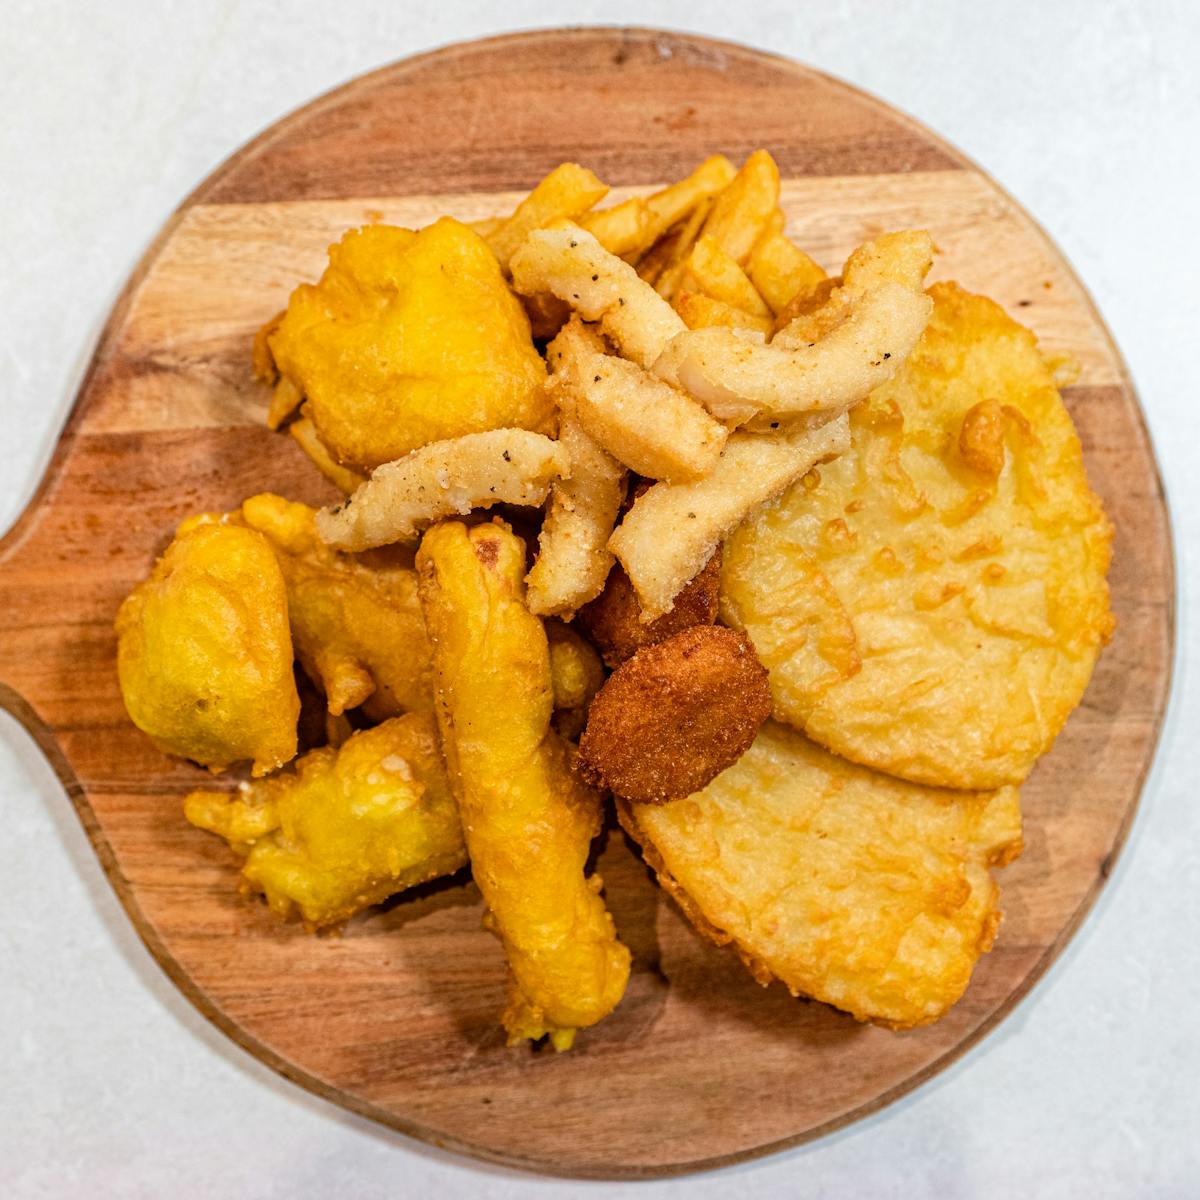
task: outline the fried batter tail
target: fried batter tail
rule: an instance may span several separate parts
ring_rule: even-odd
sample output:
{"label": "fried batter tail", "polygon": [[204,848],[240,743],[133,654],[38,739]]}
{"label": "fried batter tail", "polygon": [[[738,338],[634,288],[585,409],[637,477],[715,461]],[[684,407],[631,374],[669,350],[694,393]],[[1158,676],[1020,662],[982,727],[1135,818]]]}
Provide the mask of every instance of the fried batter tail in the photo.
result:
{"label": "fried batter tail", "polygon": [[549,647],[541,622],[526,609],[524,594],[525,552],[523,542],[501,522],[471,527],[452,521],[434,526],[425,536],[417,556],[422,603],[434,650],[434,672],[438,717],[453,790],[459,802],[475,879],[489,909],[489,925],[504,943],[512,978],[503,1018],[511,1043],[548,1034],[557,1049],[569,1048],[576,1028],[591,1025],[611,1011],[622,997],[629,973],[630,953],[618,940],[600,894],[600,880],[583,875],[590,845],[600,826],[601,797],[575,778],[570,768],[571,749],[550,727],[553,697]]}

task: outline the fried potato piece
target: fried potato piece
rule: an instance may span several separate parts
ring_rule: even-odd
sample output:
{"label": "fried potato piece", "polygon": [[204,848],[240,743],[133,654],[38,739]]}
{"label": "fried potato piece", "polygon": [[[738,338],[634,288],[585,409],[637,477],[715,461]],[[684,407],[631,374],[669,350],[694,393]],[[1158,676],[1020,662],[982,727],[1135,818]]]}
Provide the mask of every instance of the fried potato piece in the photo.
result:
{"label": "fried potato piece", "polygon": [[595,338],[576,317],[565,327],[548,350],[556,384],[564,392],[568,409],[590,437],[620,462],[644,477],[677,481],[701,478],[714,469],[729,432],[687,395],[655,378],[637,365],[602,351]]}
{"label": "fried potato piece", "polygon": [[246,499],[240,511],[242,521],[265,536],[275,548],[287,589],[288,611],[295,653],[306,673],[324,692],[331,715],[361,706],[368,717],[378,721],[412,711],[433,711],[431,653],[417,592],[416,572],[410,567],[386,561],[367,562],[356,556],[338,553],[322,543],[316,532],[314,508],[267,493]]}
{"label": "fried potato piece", "polygon": [[639,266],[639,275],[651,282],[659,295],[669,301],[675,296],[686,267],[687,259],[701,232],[712,206],[712,201],[706,201],[697,206],[690,216],[683,222],[675,233],[663,239],[660,244],[661,252],[657,246]]}
{"label": "fried potato piece", "polygon": [[253,340],[251,360],[253,377],[259,382],[269,385],[274,385],[280,376],[268,341],[278,328],[286,314],[286,310],[281,310],[257,330]]}
{"label": "fried potato piece", "polygon": [[722,549],[718,546],[700,572],[679,591],[669,611],[657,619],[647,622],[642,620],[642,610],[631,582],[619,564],[613,568],[600,595],[580,609],[577,619],[600,651],[605,663],[611,668],[617,667],[641,648],[667,639],[693,625],[712,625],[717,618]]}
{"label": "fried potato piece", "polygon": [[746,263],[765,226],[779,206],[780,178],[778,167],[769,153],[758,149],[749,156],[729,185],[717,194],[703,229],[703,235],[712,238],[739,266]]}
{"label": "fried potato piece", "polygon": [[335,925],[409,887],[459,870],[468,862],[462,828],[441,757],[433,714],[410,714],[352,735],[338,748],[324,746],[300,757],[293,771],[242,786],[235,793],[195,791],[184,802],[184,814],[193,825],[224,837],[246,859],[242,872],[244,892],[264,894],[274,915],[285,920],[298,913],[309,931]]}
{"label": "fried potato piece", "polygon": [[642,620],[648,622],[667,614],[682,588],[707,562],[718,544],[760,505],[773,498],[815,464],[841,454],[850,442],[845,414],[815,429],[766,435],[733,434],[712,474],[697,482],[681,484],[657,483],[638,499],[608,542],[629,577],[642,607]]}
{"label": "fried potato piece", "polygon": [[650,367],[673,336],[686,330],[680,317],[628,263],[606,251],[592,235],[568,222],[553,228],[537,230],[530,234],[512,260],[513,288],[524,296],[549,292],[568,303],[585,321],[599,321],[603,329],[625,356],[644,368]]}
{"label": "fried potato piece", "polygon": [[776,315],[780,314],[797,294],[807,291],[826,278],[826,273],[815,261],[783,234],[781,219],[778,229],[769,228],[754,246],[746,267],[746,272],[754,286]]}
{"label": "fried potato piece", "polygon": [[137,585],[122,604],[116,619],[118,673],[122,695],[131,719],[162,751],[187,758],[216,771],[248,759],[258,777],[295,757],[299,699],[295,685],[285,583],[271,546],[260,534],[248,529],[226,526],[207,518],[192,518],[184,523],[148,578]]}
{"label": "fried potato piece", "polygon": [[339,464],[365,472],[428,443],[507,426],[550,431],[554,411],[544,388],[545,366],[531,339],[528,319],[486,243],[463,224],[445,217],[417,233],[385,225],[371,225],[349,232],[329,250],[330,264],[318,284],[298,286],[290,298],[286,316],[267,341],[281,373],[303,396],[319,438]]}
{"label": "fried potato piece", "polygon": [[589,642],[574,629],[559,620],[551,619],[544,622],[549,650],[554,713],[552,722],[559,735],[570,740],[577,740],[586,724],[587,714],[592,700],[604,682],[604,670],[599,656]]}
{"label": "fried potato piece", "polygon": [[512,257],[531,232],[564,220],[575,220],[602,200],[609,190],[590,170],[570,162],[559,165],[537,184],[499,228],[487,237],[488,244],[504,269],[508,271]]}
{"label": "fried potato piece", "polygon": [[474,508],[487,508],[502,503],[538,507],[546,498],[552,483],[569,472],[568,452],[555,440],[522,429],[499,429],[427,445],[394,462],[383,465],[343,504],[323,509],[316,516],[317,531],[327,544],[343,550],[359,551],[392,543],[417,541],[421,530],[446,515],[466,515]]}
{"label": "fried potato piece", "polygon": [[646,204],[654,219],[651,242],[666,234],[671,227],[691,216],[696,211],[707,212],[707,204],[736,177],[736,169],[725,155],[718,154],[708,158],[686,177],[647,197]]}
{"label": "fried potato piece", "polygon": [[635,253],[646,248],[653,239],[653,232],[656,225],[655,216],[643,197],[634,197],[606,209],[585,213],[578,218],[578,225],[593,235],[607,251],[619,256]]}
{"label": "fried potato piece", "polygon": [[715,327],[753,331],[765,337],[772,331],[773,323],[769,318],[758,316],[706,295],[683,290],[675,295],[674,307],[690,330]]}
{"label": "fried potato piece", "polygon": [[577,1028],[591,1025],[611,1011],[623,995],[630,967],[630,953],[617,939],[596,878],[584,877],[585,862],[601,821],[601,797],[576,780],[570,768],[570,748],[550,727],[553,693],[549,648],[543,626],[524,605],[525,550],[522,541],[499,522],[469,528],[458,522],[443,522],[426,533],[417,555],[423,606],[433,644],[439,722],[452,786],[460,807],[474,875],[509,960],[509,999],[502,1018],[511,1043],[548,1034],[557,1049],[569,1048]]}
{"label": "fried potato piece", "polygon": [[1006,866],[1021,850],[1020,800],[1014,787],[985,793],[935,790],[894,780],[831,756],[788,728],[768,722],[749,751],[701,793],[668,805],[619,804],[622,823],[644,852],[665,887],[702,934],[719,944],[732,943],[755,978],[764,985],[777,977],[794,993],[827,1002],[864,1020],[901,1030],[936,1021],[963,995],[979,956],[991,948],[1001,917],[989,868]]}
{"label": "fried potato piece", "polygon": [[[1112,626],[1106,582],[1112,530],[1086,480],[1079,441],[1034,337],[991,301],[941,282],[930,289],[936,305],[928,330],[900,374],[850,415],[851,445],[847,453],[754,517],[727,542],[722,591],[722,618],[748,634],[771,672],[776,714],[845,758],[936,787],[983,788],[1020,782],[1052,741],[1081,697]],[[840,631],[817,646],[805,631],[812,613],[837,608]],[[852,632],[862,670],[847,670],[847,640]]]}
{"label": "fried potato piece", "polygon": [[687,258],[681,287],[697,292],[768,321],[772,315],[771,310],[750,279],[735,259],[722,248],[715,238],[706,234],[700,237]]}
{"label": "fried potato piece", "polygon": [[289,433],[325,478],[349,495],[366,481],[367,476],[337,463],[317,435],[315,427],[307,417],[302,415],[288,426]]}
{"label": "fried potato piece", "polygon": [[606,546],[625,495],[626,470],[594,441],[572,414],[562,417],[558,442],[569,458],[568,473],[551,486],[549,505],[539,537],[537,558],[527,578],[529,610],[539,615],[573,616],[577,609],[600,593],[615,559]]}
{"label": "fried potato piece", "polygon": [[578,770],[589,783],[626,799],[660,804],[698,791],[745,753],[770,712],[771,700],[767,675],[746,638],[728,628],[696,624],[667,639],[642,648],[615,670],[593,700],[580,744]]}

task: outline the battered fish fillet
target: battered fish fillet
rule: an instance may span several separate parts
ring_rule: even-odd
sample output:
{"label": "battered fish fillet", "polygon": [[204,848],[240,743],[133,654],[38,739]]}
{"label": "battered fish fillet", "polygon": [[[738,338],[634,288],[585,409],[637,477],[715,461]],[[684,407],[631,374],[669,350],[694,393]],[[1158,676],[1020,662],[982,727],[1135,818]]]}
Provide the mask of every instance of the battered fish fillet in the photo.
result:
{"label": "battered fish fillet", "polygon": [[839,755],[897,776],[936,786],[979,789],[1019,783],[1051,744],[1083,693],[1112,626],[1106,581],[1112,529],[1087,483],[1077,435],[1033,336],[991,301],[946,283],[930,289],[936,305],[929,327],[902,370],[850,415],[851,447],[841,457],[814,470],[741,526],[725,543],[721,619],[747,633],[770,673],[775,714]]}
{"label": "battered fish fillet", "polygon": [[990,949],[1001,917],[989,868],[1007,865],[1022,849],[1018,791],[1010,787],[987,793],[936,790],[895,780],[829,755],[791,729],[768,722],[747,754],[698,794],[666,805],[618,804],[622,822],[698,931],[720,944],[732,943],[755,978],[764,985],[778,977],[794,993],[825,1001],[864,1020],[903,1030],[939,1019],[963,994],[979,956]]}
{"label": "battered fish fillet", "polygon": [[335,715],[359,706],[375,721],[414,711],[432,711],[432,661],[418,595],[416,571],[381,554],[363,556],[339,553],[326,546],[316,534],[314,509],[267,492],[244,501],[240,519],[266,536],[276,550],[287,588],[289,617],[296,654],[309,677],[325,692],[329,711]]}
{"label": "battered fish fillet", "polygon": [[377,223],[349,232],[329,250],[329,265],[318,284],[299,286],[290,297],[286,313],[265,339],[286,388],[287,402],[275,404],[271,419],[277,423],[302,397],[318,436],[338,463],[364,473],[428,443],[503,427],[550,430],[554,407],[544,390],[545,366],[531,339],[528,317],[505,282],[499,263],[482,238],[460,222],[444,218],[417,232]]}
{"label": "battered fish fillet", "polygon": [[217,771],[244,760],[252,761],[254,775],[263,775],[295,757],[300,703],[293,675],[293,653],[284,580],[269,542],[253,530],[216,523],[207,517],[186,520],[148,578],[137,586],[121,606],[116,619],[119,683],[129,716],[164,752],[181,756]]}
{"label": "battered fish fillet", "polygon": [[489,923],[503,941],[509,964],[509,992],[503,1020],[511,1044],[548,1035],[557,1049],[570,1048],[576,1029],[593,1024],[612,1010],[624,994],[631,954],[616,938],[612,920],[600,896],[601,880],[583,874],[589,850],[601,823],[601,797],[575,778],[570,765],[572,750],[550,727],[553,695],[549,647],[542,623],[528,611],[524,600],[525,544],[500,522],[470,527],[447,520],[427,531],[417,556],[422,602],[433,646],[438,719],[451,780],[462,817],[474,876],[489,910]]}
{"label": "battered fish fillet", "polygon": [[301,757],[292,771],[242,786],[236,793],[194,792],[185,799],[184,814],[193,825],[220,835],[247,858],[242,871],[244,891],[264,893],[274,914],[285,920],[297,912],[310,930],[340,924],[358,912],[416,884],[452,873],[468,862],[461,824],[440,754],[434,716],[426,712],[397,718],[353,735],[338,748],[322,747]]}

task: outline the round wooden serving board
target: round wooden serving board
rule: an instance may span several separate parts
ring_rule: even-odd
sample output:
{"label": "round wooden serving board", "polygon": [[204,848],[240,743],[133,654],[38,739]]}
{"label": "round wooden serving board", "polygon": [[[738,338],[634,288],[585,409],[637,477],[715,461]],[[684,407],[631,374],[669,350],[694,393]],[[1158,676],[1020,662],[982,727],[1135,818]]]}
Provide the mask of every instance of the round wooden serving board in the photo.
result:
{"label": "round wooden serving board", "polygon": [[[191,1002],[239,1044],[289,1078],[339,1104],[426,1141],[499,1162],[567,1175],[638,1177],[695,1170],[794,1144],[876,1109],[934,1075],[1006,1014],[1060,951],[1101,888],[1130,824],[1163,716],[1171,664],[1173,575],[1167,516],[1155,463],[1126,371],[1082,286],[1034,222],[980,170],[913,121],[821,74],[754,50],[672,33],[596,29],[534,33],[450,47],[365,76],[289,116],[227,162],[181,207],[143,259],[113,312],[39,495],[0,547],[0,702],[28,727],[55,765],[116,891],[149,949]],[[939,1025],[898,1036],[753,982],[734,957],[695,937],[618,831],[609,830],[599,863],[619,930],[636,955],[633,977],[621,1007],[566,1054],[505,1047],[498,1022],[505,970],[499,943],[481,928],[479,894],[465,878],[431,886],[351,922],[342,937],[311,937],[236,896],[237,862],[220,841],[183,822],[180,797],[209,776],[159,754],[126,718],[116,684],[113,617],[122,598],[149,570],[180,517],[201,509],[227,509],[265,488],[317,503],[332,495],[290,439],[265,430],[266,392],[250,380],[250,338],[296,285],[321,273],[327,245],[347,227],[378,219],[417,226],[446,211],[467,220],[501,212],[560,160],[583,162],[623,193],[681,176],[715,150],[738,159],[762,145],[779,160],[790,233],[828,267],[866,236],[897,227],[929,227],[942,251],[935,272],[993,296],[1033,327],[1049,350],[1074,354],[1082,374],[1065,395],[1084,442],[1090,476],[1117,528],[1111,591],[1120,626],[1077,713],[1024,790],[1027,851],[1001,878],[1005,926],[962,1001]]]}

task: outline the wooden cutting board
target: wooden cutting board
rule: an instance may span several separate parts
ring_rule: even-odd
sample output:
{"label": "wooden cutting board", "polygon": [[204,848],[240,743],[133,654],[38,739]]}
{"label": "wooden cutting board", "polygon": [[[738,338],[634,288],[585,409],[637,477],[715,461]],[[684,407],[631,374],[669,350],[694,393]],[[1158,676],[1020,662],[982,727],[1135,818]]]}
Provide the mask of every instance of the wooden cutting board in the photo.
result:
{"label": "wooden cutting board", "polygon": [[[1082,285],[1034,222],[978,168],[910,119],[819,73],[754,50],[678,34],[598,29],[534,33],[455,46],[384,68],[308,105],[238,152],[182,205],[146,254],[112,313],[43,486],[0,550],[0,702],[24,723],[55,765],[120,899],[152,954],[193,1004],[246,1050],[312,1092],[417,1138],[495,1161],[567,1175],[637,1177],[696,1170],[795,1144],[870,1113],[937,1073],[1009,1013],[1063,947],[1102,887],[1131,822],[1162,720],[1171,666],[1173,567],[1162,487],[1128,375]],[[289,439],[264,429],[265,393],[249,379],[250,337],[297,283],[321,272],[326,246],[350,225],[382,219],[415,226],[445,211],[469,219],[502,212],[555,163],[574,158],[628,190],[680,176],[717,149],[736,159],[763,145],[780,161],[791,234],[828,267],[864,237],[894,227],[927,226],[942,250],[935,273],[994,296],[1033,327],[1050,351],[1074,354],[1082,371],[1065,395],[1083,438],[1090,475],[1117,527],[1111,584],[1119,626],[1079,710],[1025,789],[1027,851],[1001,878],[1006,923],[963,1000],[939,1025],[898,1036],[754,984],[735,959],[695,937],[617,830],[609,830],[599,862],[618,927],[637,957],[626,1000],[568,1054],[505,1048],[498,1021],[504,974],[500,945],[480,927],[479,894],[464,878],[432,885],[352,922],[341,937],[310,937],[236,897],[237,864],[221,842],[184,824],[179,800],[208,776],[159,754],[127,720],[118,694],[112,621],[120,600],[148,571],[180,517],[200,509],[227,509],[264,488],[318,503],[331,493]]]}

